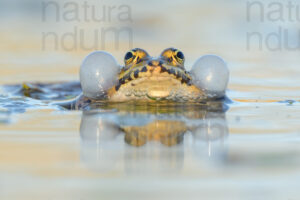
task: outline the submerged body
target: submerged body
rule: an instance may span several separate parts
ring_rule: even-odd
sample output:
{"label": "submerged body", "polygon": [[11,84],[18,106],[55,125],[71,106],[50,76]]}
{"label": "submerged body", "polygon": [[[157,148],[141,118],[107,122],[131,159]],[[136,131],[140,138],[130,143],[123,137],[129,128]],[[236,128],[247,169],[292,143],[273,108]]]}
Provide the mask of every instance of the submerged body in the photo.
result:
{"label": "submerged body", "polygon": [[[199,87],[198,81],[199,73],[196,79],[194,74],[185,70],[184,62],[185,60],[183,53],[177,49],[171,48],[166,49],[161,53],[159,57],[152,57],[143,49],[136,48],[126,53],[124,60],[125,64],[122,68],[106,63],[107,55],[102,53],[88,57],[87,65],[82,65],[80,73],[83,75],[83,80],[81,80],[81,87],[84,92],[75,99],[61,102],[55,102],[54,104],[73,109],[81,109],[87,105],[93,106],[100,102],[126,102],[130,101],[139,102],[165,102],[169,103],[186,102],[202,103],[220,97],[209,95],[205,87]],[[90,90],[93,93],[98,93],[96,96],[90,95]],[[109,73],[112,66],[114,73]],[[93,67],[101,67],[95,70]],[[26,91],[30,89],[22,87]],[[108,56],[110,61],[112,56]]]}
{"label": "submerged body", "polygon": [[[120,71],[115,85],[109,89],[105,95],[105,99],[112,102],[139,101],[148,101],[146,102],[161,101],[165,100],[177,102],[188,101],[193,101],[195,102],[206,98],[205,93],[193,84],[191,75],[185,70],[183,53],[177,49],[171,48],[164,50],[159,57],[155,58],[149,56],[147,52],[141,49],[136,48],[128,52],[125,56],[125,66]],[[99,100],[85,97],[81,97],[77,105],[83,102],[93,102]]]}
{"label": "submerged body", "polygon": [[192,84],[192,78],[188,72],[187,73],[184,67],[184,58],[182,53],[174,48],[166,49],[158,58],[150,57],[144,50],[138,49],[134,49],[126,54],[125,59],[125,65],[121,70],[117,84],[107,92],[109,101],[117,101],[140,100],[150,101],[161,100],[184,101],[192,100],[194,101],[205,98],[204,94],[202,91]]}

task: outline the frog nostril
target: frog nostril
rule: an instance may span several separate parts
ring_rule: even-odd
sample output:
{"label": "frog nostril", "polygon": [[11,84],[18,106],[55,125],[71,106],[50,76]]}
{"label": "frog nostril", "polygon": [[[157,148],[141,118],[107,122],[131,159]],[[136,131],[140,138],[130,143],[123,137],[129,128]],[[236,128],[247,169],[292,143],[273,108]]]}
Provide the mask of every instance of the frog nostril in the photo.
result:
{"label": "frog nostril", "polygon": [[148,64],[149,66],[153,66],[153,64],[151,60]]}
{"label": "frog nostril", "polygon": [[149,62],[148,65],[150,66],[154,66],[155,67],[161,64],[160,63],[160,62],[156,60],[153,60]]}

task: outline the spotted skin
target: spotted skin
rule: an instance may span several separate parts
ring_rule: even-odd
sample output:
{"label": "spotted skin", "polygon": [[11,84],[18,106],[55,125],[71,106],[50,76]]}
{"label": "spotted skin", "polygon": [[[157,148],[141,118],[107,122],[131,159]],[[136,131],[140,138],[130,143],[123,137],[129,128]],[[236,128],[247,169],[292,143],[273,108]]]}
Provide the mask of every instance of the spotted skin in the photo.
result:
{"label": "spotted skin", "polygon": [[107,91],[109,101],[125,101],[134,100],[155,101],[159,100],[182,101],[198,101],[206,98],[204,92],[202,91],[193,84],[191,75],[185,70],[183,53],[178,50],[173,48],[170,48],[163,51],[160,56],[156,58],[150,57],[148,53],[141,49],[134,49],[125,55],[125,65],[121,70],[119,74],[118,83]]}
{"label": "spotted skin", "polygon": [[103,99],[99,100],[92,100],[82,95],[75,100],[68,104],[68,106],[77,109],[83,109],[99,102],[103,100],[113,102],[121,102],[132,101],[151,102],[170,101],[174,103],[179,102],[179,103],[192,102],[201,103],[205,102],[208,98],[203,91],[196,87],[193,83],[193,79],[189,72],[186,71],[184,65],[184,58],[182,52],[176,49],[172,48],[165,49],[158,58],[150,57],[146,51],[142,49],[137,48],[126,53],[124,61],[125,65],[120,71],[116,85],[109,89]]}

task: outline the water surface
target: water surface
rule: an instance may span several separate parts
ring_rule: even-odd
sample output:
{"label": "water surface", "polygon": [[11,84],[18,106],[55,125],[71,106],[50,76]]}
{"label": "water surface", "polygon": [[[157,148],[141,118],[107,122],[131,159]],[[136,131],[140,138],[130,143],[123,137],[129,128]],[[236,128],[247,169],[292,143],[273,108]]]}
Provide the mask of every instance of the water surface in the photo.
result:
{"label": "water surface", "polygon": [[[298,52],[285,50],[277,52],[255,49],[247,50],[245,38],[247,31],[274,31],[279,24],[268,22],[246,21],[245,6],[247,2],[221,1],[214,3],[207,1],[177,2],[171,5],[167,2],[155,1],[147,5],[134,1],[128,4],[132,7],[132,22],[121,22],[116,19],[106,23],[86,22],[77,23],[40,21],[39,9],[25,10],[23,15],[10,16],[2,13],[0,39],[0,84],[0,199],[87,199],[195,199],[289,199],[299,199],[300,169],[300,94],[299,67],[300,59]],[[73,29],[74,25],[82,26],[87,29],[99,26],[130,26],[134,34],[134,47],[144,47],[151,55],[156,56],[165,48],[172,46],[179,48],[185,53],[187,70],[200,55],[212,53],[222,56],[228,63],[231,75],[227,96],[231,101],[227,101],[213,109],[207,107],[179,106],[157,106],[111,105],[88,111],[69,111],[48,103],[53,100],[73,97],[80,93],[78,82],[78,72],[81,61],[90,51],[82,49],[71,51],[56,50],[51,49],[41,50],[41,32],[46,31],[54,31],[64,33]],[[56,83],[46,87],[41,100],[25,97],[20,89],[23,82],[30,83]],[[111,41],[107,39],[107,46],[104,50],[111,52],[122,64],[123,57],[129,47],[126,38],[120,42],[119,49],[115,49]],[[121,4],[117,0],[106,4]],[[289,28],[295,28],[297,24],[290,24]]]}

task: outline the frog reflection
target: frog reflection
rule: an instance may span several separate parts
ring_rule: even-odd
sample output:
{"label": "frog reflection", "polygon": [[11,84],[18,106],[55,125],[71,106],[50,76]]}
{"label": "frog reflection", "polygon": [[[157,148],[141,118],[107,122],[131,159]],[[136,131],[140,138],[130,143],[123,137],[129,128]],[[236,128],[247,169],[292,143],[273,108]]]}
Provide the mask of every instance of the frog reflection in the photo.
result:
{"label": "frog reflection", "polygon": [[184,133],[188,130],[185,123],[180,121],[164,120],[156,120],[144,126],[126,126],[122,128],[122,130],[125,134],[125,142],[130,145],[135,146],[140,146],[145,145],[147,141],[159,141],[163,144],[167,146],[171,146],[176,145],[182,142]]}
{"label": "frog reflection", "polygon": [[[122,162],[127,172],[131,171],[133,172],[140,171],[144,172],[148,170],[172,170],[179,171],[184,165],[184,156],[187,151],[197,154],[204,154],[211,155],[213,150],[213,145],[209,145],[209,148],[202,144],[207,144],[222,141],[227,137],[228,131],[223,104],[216,103],[209,106],[164,106],[119,104],[113,105],[102,105],[102,110],[92,110],[83,112],[80,130],[82,145],[81,155],[84,162],[89,164],[92,168],[111,170]],[[219,147],[223,148],[223,144],[216,144],[216,151],[219,151]]]}

